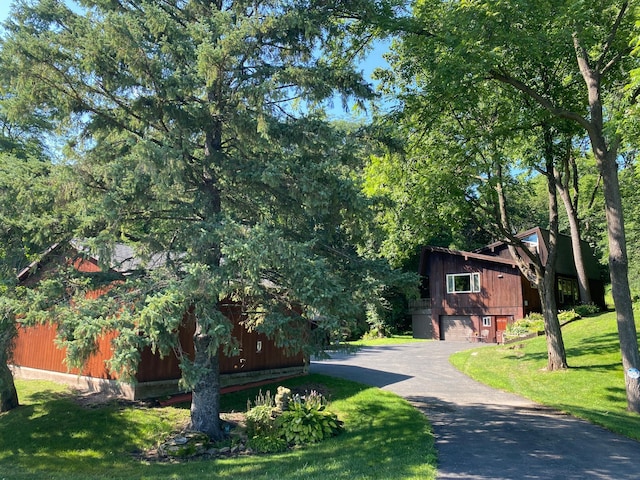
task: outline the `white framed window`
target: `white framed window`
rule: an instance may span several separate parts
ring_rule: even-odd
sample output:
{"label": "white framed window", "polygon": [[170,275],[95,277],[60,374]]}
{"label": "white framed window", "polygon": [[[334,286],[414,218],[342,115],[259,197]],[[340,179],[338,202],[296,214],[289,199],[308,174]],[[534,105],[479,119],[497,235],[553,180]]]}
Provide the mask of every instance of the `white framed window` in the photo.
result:
{"label": "white framed window", "polygon": [[491,318],[490,316],[486,316],[482,318],[483,327],[491,327],[492,321],[491,323]]}
{"label": "white framed window", "polygon": [[463,274],[446,274],[447,288],[447,293],[465,293],[480,292],[480,273],[467,273]]}

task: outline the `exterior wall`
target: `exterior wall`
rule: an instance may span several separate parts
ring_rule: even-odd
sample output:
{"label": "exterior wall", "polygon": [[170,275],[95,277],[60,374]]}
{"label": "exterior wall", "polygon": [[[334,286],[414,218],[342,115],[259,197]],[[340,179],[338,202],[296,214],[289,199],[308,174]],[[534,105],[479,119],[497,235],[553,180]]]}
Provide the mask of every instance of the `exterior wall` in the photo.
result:
{"label": "exterior wall", "polygon": [[[524,314],[523,290],[520,271],[512,265],[491,262],[475,258],[466,258],[461,255],[449,254],[441,252],[429,252],[425,261],[423,274],[429,277],[431,301],[431,325],[422,330],[432,332],[432,339],[446,339],[446,333],[442,328],[443,319],[453,316],[470,316],[472,330],[467,340],[496,342],[498,335],[496,329],[498,316],[511,319],[522,318]],[[476,293],[446,293],[446,274],[473,273],[479,271],[481,291]],[[483,327],[483,317],[490,317],[491,327]]]}
{"label": "exterior wall", "polygon": [[[68,369],[65,363],[65,350],[55,346],[56,329],[54,325],[45,324],[19,329],[12,357],[12,363],[17,376],[28,378],[47,378],[64,381],[86,390],[109,390],[127,398],[140,398],[178,392],[177,382],[181,375],[178,359],[173,353],[163,358],[147,349],[143,350],[135,385],[117,383],[117,376],[109,372],[105,363],[112,355],[111,341],[118,335],[112,332],[99,338],[97,353],[91,357],[83,370]],[[221,306],[223,311],[234,323],[233,335],[238,340],[240,349],[239,354],[230,356],[220,355],[221,382],[223,386],[303,373],[306,369],[306,361],[301,353],[289,357],[265,335],[247,331],[239,322],[241,318],[239,306]],[[192,336],[196,327],[189,315],[185,315],[185,323],[180,333],[181,343],[186,354],[190,356],[193,352]]]}
{"label": "exterior wall", "polygon": [[[142,350],[135,385],[118,382],[117,375],[108,370],[106,361],[111,358],[113,351],[111,344],[117,333],[109,332],[98,339],[96,352],[81,370],[67,368],[65,361],[66,351],[55,346],[56,326],[49,323],[19,329],[11,359],[14,374],[18,377],[31,378],[46,378],[67,383],[84,390],[107,390],[127,398],[142,398],[179,392],[178,381],[181,376],[179,361],[174,353],[162,358],[147,348]],[[220,305],[221,312],[233,322],[232,336],[237,340],[239,349],[238,354],[228,355],[220,354],[221,386],[242,384],[300,374],[306,372],[307,364],[304,354],[298,353],[290,356],[265,335],[249,331],[241,325],[243,320],[240,305],[229,303]],[[79,272],[100,272],[100,266],[93,260],[70,255],[65,251],[48,256],[47,265],[37,265],[41,269],[70,262]],[[193,335],[196,323],[187,311],[179,335],[183,352],[188,356],[193,354]],[[30,276],[26,273],[20,279],[25,286],[37,281],[39,274]],[[91,299],[102,295],[108,287],[88,293]]]}

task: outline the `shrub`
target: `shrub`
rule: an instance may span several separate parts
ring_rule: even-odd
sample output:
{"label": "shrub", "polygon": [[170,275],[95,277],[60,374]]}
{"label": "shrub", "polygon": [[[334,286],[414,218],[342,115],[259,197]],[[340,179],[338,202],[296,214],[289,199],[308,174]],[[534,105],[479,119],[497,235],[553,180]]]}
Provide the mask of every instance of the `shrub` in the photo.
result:
{"label": "shrub", "polygon": [[577,305],[574,310],[581,317],[583,317],[600,313],[600,307],[593,303],[589,303],[587,304]]}
{"label": "shrub", "polygon": [[560,323],[564,323],[577,319],[581,317],[575,310],[569,310],[567,311],[559,311],[558,314],[558,319]]}
{"label": "shrub", "polygon": [[250,448],[254,451],[260,453],[279,453],[287,450],[288,446],[287,441],[282,437],[277,434],[272,435],[257,435],[248,438],[247,445]]}
{"label": "shrub", "polygon": [[530,333],[534,333],[544,330],[544,316],[540,313],[533,312],[528,314],[525,318],[517,320],[513,323],[507,326],[506,333],[511,336],[526,335]]}
{"label": "shrub", "polygon": [[254,402],[255,406],[251,407],[251,402],[248,400],[248,410],[246,414],[246,427],[248,439],[260,435],[267,436],[273,434],[276,429],[275,420],[276,410],[274,401],[269,391],[265,394],[260,391]]}
{"label": "shrub", "polygon": [[[302,445],[312,443],[316,443],[336,434],[342,430],[342,423],[335,414],[326,410],[327,402],[323,395],[314,390],[303,397],[299,395],[291,396],[291,390],[279,387],[275,403],[269,392],[265,395],[260,392],[252,408],[249,400],[246,418],[246,430],[249,448],[261,453],[274,453],[283,451],[289,445]],[[288,410],[284,411],[276,407],[276,403],[282,407],[288,402]]]}
{"label": "shrub", "polygon": [[289,406],[289,410],[283,413],[278,420],[280,430],[285,440],[292,445],[302,445],[312,443],[316,443],[339,433],[342,429],[342,423],[335,414],[326,410],[326,401],[322,395],[313,390],[305,399],[298,396],[294,397]]}

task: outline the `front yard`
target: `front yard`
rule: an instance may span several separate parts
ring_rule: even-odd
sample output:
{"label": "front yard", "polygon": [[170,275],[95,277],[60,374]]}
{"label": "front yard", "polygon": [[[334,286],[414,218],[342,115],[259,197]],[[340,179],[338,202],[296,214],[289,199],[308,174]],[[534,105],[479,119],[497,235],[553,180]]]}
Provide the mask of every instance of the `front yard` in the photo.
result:
{"label": "front yard", "polygon": [[[147,454],[186,423],[189,412],[187,405],[164,407],[147,404],[112,401],[97,404],[80,400],[78,395],[57,384],[38,381],[17,381],[22,407],[0,415],[0,479],[148,479],[163,478],[181,480],[208,478],[251,479],[435,479],[436,462],[433,438],[428,420],[404,400],[388,392],[339,379],[317,375],[310,375],[281,383],[291,388],[303,385],[321,385],[331,399],[330,407],[344,422],[345,432],[321,443],[275,455],[238,454],[211,457],[201,456],[186,460],[155,460]],[[246,411],[247,400],[255,400],[258,389],[223,395],[223,411],[237,414]],[[278,384],[261,388],[275,390]]]}

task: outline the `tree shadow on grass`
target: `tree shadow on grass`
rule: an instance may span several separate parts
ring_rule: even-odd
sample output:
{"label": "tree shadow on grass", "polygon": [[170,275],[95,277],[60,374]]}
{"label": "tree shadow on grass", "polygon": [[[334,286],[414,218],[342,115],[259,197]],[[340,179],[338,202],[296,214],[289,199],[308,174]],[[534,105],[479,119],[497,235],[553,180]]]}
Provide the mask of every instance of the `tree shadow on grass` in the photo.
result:
{"label": "tree shadow on grass", "polygon": [[97,408],[82,408],[75,400],[75,394],[65,393],[42,392],[30,395],[31,404],[17,408],[3,415],[0,427],[0,472],[7,465],[14,471],[21,469],[28,471],[69,472],[112,468],[114,464],[122,461],[122,457],[138,449],[139,438],[147,434],[142,426],[130,420],[125,408],[115,402],[110,403]]}
{"label": "tree shadow on grass", "polygon": [[568,357],[574,357],[609,354],[618,352],[620,348],[618,333],[608,333],[600,335],[589,337],[582,339],[579,344],[567,347],[566,351]]}

